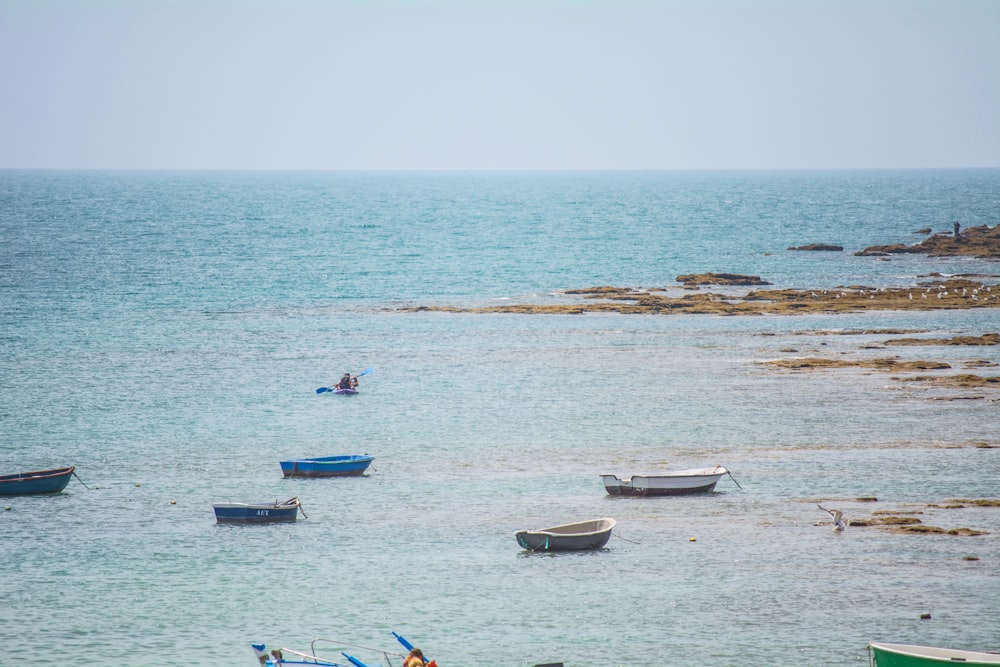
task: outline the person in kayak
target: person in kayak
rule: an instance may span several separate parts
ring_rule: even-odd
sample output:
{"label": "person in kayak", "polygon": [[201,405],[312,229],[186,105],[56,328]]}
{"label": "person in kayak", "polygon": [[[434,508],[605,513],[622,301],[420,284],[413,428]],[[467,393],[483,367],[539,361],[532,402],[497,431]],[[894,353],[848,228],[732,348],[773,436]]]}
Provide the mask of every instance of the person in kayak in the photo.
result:
{"label": "person in kayak", "polygon": [[358,381],[356,377],[352,377],[349,372],[343,375],[338,384],[338,389],[356,389],[358,385]]}
{"label": "person in kayak", "polygon": [[403,667],[425,667],[426,663],[423,655],[421,649],[417,648],[413,648],[405,660],[404,659]]}

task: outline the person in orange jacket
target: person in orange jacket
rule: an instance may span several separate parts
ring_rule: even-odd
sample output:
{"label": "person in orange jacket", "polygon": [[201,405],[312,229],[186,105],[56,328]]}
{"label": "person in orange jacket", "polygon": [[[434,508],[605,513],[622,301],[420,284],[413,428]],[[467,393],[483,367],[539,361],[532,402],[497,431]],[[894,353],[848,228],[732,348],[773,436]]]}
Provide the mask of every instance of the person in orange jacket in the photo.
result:
{"label": "person in orange jacket", "polygon": [[425,667],[426,665],[422,651],[418,648],[413,648],[403,663],[403,667]]}

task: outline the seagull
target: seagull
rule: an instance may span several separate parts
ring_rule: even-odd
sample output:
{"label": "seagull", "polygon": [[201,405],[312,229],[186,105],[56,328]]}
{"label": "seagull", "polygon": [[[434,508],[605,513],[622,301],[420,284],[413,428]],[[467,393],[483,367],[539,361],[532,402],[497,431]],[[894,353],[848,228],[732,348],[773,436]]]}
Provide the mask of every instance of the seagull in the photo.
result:
{"label": "seagull", "polygon": [[830,514],[833,519],[834,528],[832,529],[836,532],[841,532],[845,530],[846,524],[843,518],[843,513],[838,510],[828,510],[820,505],[816,505],[822,510]]}

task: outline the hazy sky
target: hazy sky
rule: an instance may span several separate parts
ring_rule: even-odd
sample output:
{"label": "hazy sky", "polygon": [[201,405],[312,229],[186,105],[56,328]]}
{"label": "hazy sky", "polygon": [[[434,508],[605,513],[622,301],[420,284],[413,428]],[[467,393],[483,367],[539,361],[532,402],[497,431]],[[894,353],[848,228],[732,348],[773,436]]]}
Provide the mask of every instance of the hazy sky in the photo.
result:
{"label": "hazy sky", "polygon": [[464,0],[196,0],[0,0],[0,168],[313,169],[700,169],[1000,167],[1000,0]]}

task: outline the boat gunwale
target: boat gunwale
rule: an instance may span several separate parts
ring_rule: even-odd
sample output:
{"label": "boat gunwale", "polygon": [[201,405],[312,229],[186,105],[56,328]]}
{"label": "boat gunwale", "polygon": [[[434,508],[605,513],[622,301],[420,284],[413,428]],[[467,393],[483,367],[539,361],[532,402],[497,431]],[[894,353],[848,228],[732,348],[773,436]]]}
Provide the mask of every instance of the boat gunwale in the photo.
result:
{"label": "boat gunwale", "polygon": [[68,466],[58,468],[32,471],[4,475],[0,475],[0,484],[6,483],[43,480],[71,474],[75,471],[75,466]]}
{"label": "boat gunwale", "polygon": [[301,505],[301,500],[296,496],[284,501],[276,501],[272,503],[244,503],[236,502],[214,503],[212,508],[235,509],[266,509],[285,510],[298,509]]}
{"label": "boat gunwale", "polygon": [[374,455],[339,455],[323,457],[304,457],[285,460],[280,463],[287,463],[304,462],[326,464],[332,465],[350,463],[357,463],[374,460]]}
{"label": "boat gunwale", "polygon": [[880,650],[890,654],[911,658],[936,661],[950,664],[959,663],[973,665],[1000,665],[1000,653],[982,652],[969,650],[917,645],[876,642],[869,642],[869,648],[875,651]]}
{"label": "boat gunwale", "polygon": [[[615,519],[607,517],[598,519],[594,519],[555,526],[534,530],[526,530],[518,531],[518,534],[544,535],[562,537],[581,537],[601,534],[609,531],[613,529],[617,523]],[[597,523],[602,526],[600,529],[589,531],[565,532],[558,532],[559,529],[565,529],[591,523]]]}
{"label": "boat gunwale", "polygon": [[714,466],[716,467],[696,468],[663,472],[634,474],[629,477],[618,477],[618,475],[613,473],[601,473],[600,477],[613,477],[620,481],[628,481],[637,478],[704,478],[715,476],[721,477],[729,473],[728,469],[724,466]]}

